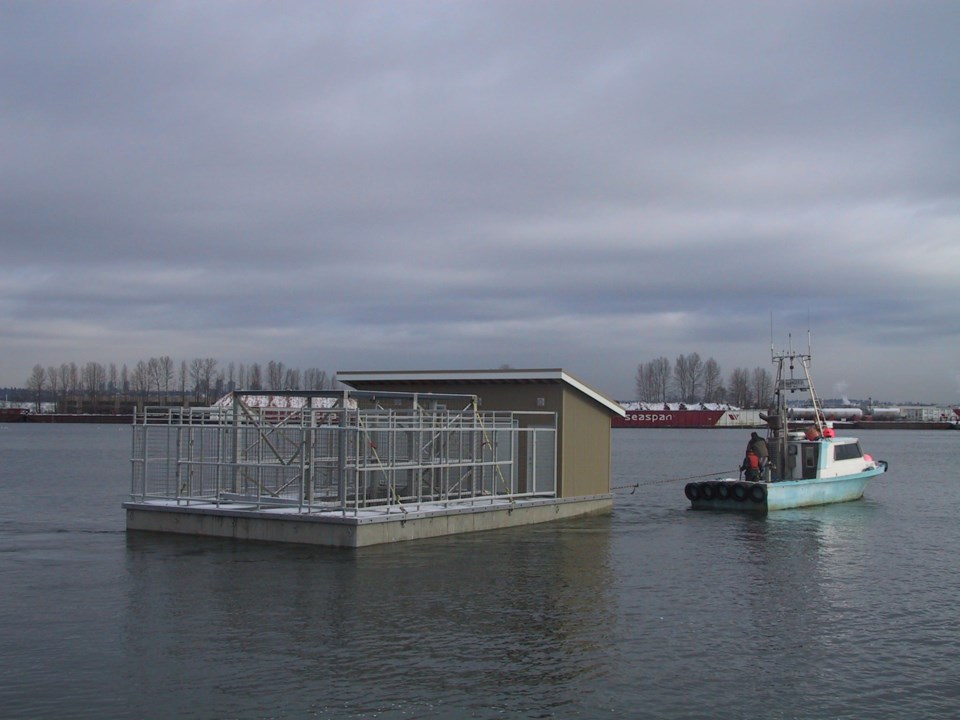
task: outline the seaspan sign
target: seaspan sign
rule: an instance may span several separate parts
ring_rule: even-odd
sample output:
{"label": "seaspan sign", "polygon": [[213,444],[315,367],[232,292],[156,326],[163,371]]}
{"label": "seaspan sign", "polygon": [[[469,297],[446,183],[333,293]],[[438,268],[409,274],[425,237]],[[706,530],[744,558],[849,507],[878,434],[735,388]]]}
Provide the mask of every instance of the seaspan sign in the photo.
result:
{"label": "seaspan sign", "polygon": [[723,414],[724,410],[669,410],[659,411],[637,410],[638,411],[628,410],[624,417],[614,417],[612,421],[612,427],[650,427],[673,428],[706,428],[716,426]]}

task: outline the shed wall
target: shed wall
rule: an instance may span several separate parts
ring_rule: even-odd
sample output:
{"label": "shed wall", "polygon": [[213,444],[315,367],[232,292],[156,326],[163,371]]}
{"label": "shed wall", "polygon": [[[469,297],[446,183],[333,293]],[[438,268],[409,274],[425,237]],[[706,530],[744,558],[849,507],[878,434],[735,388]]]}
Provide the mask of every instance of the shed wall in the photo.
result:
{"label": "shed wall", "polygon": [[611,493],[611,447],[612,439],[610,414],[596,403],[581,394],[567,389],[563,396],[564,409],[561,415],[560,450],[563,460],[558,497],[566,498]]}

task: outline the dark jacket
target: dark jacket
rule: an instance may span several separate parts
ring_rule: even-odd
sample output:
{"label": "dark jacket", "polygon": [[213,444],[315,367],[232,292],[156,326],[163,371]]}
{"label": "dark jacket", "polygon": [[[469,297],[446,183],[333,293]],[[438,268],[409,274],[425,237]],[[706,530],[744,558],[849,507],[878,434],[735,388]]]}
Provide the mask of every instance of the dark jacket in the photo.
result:
{"label": "dark jacket", "polygon": [[769,456],[767,444],[765,440],[756,433],[753,433],[747,447],[747,452],[753,451],[762,462],[765,462]]}

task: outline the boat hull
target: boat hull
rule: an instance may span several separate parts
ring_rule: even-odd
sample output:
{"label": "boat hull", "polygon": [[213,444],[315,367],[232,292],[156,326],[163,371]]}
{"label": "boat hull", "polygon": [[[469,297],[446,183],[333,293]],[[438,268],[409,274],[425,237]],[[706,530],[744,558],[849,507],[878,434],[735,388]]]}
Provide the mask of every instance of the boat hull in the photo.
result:
{"label": "boat hull", "polygon": [[[753,512],[765,512],[846,502],[860,499],[869,480],[885,472],[886,465],[882,464],[859,473],[837,477],[782,481],[770,483],[749,482],[727,479],[688,484],[685,491],[693,509],[730,510]],[[697,490],[691,490],[691,485],[698,486]]]}

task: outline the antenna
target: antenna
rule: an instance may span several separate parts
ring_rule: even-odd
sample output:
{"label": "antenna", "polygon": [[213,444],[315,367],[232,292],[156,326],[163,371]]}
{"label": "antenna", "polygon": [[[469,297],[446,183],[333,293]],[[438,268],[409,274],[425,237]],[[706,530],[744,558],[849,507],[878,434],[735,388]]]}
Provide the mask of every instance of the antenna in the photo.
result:
{"label": "antenna", "polygon": [[770,314],[770,341],[771,359],[773,360],[775,356],[774,342],[773,327],[773,314],[771,309]]}

